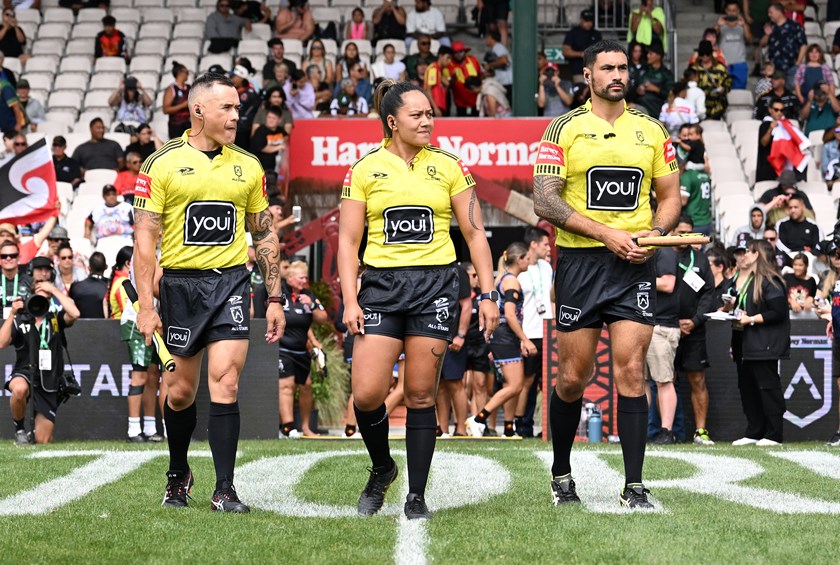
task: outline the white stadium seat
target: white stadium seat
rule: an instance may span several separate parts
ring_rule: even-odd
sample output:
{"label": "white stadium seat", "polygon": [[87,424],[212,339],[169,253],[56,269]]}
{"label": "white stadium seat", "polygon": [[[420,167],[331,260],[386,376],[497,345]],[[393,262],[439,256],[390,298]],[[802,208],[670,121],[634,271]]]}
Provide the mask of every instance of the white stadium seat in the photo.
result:
{"label": "white stadium seat", "polygon": [[105,72],[112,72],[125,73],[126,69],[126,61],[121,57],[100,57],[95,61],[94,69],[96,73]]}
{"label": "white stadium seat", "polygon": [[[106,10],[98,8],[84,8],[80,10],[76,19],[77,23],[89,22],[90,23],[95,23],[99,25],[101,30],[101,19],[107,15]],[[119,25],[119,19],[118,21],[118,27]]]}
{"label": "white stadium seat", "polygon": [[92,42],[100,31],[102,31],[102,23],[78,23],[73,28],[71,32],[71,39],[88,39]]}
{"label": "white stadium seat", "polygon": [[51,110],[59,108],[68,108],[77,110],[81,107],[82,97],[80,93],[75,91],[58,91],[52,93],[49,98],[47,106]]}

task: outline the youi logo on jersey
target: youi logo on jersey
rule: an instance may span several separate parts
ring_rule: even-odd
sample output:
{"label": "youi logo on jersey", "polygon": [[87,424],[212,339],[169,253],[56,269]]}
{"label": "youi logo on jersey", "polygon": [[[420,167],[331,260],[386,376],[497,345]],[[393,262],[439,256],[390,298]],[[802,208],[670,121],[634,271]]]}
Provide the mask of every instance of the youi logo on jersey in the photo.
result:
{"label": "youi logo on jersey", "polygon": [[185,211],[184,240],[184,245],[227,245],[233,242],[236,229],[236,208],[231,202],[207,201],[192,202]]}
{"label": "youi logo on jersey", "polygon": [[434,234],[434,218],[432,208],[425,206],[398,206],[385,209],[383,213],[385,236],[385,244],[422,244],[431,242]]}
{"label": "youi logo on jersey", "polygon": [[587,171],[587,208],[592,210],[631,211],[638,207],[644,173],[639,167],[596,166]]}

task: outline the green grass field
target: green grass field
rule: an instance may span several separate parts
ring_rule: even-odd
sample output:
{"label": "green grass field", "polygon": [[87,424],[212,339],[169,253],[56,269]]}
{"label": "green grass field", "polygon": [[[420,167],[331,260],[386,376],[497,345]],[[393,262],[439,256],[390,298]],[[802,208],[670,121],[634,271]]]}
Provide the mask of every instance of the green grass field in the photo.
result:
{"label": "green grass field", "polygon": [[5,441],[0,450],[0,512],[1,563],[365,563],[580,563],[837,563],[836,514],[840,514],[840,451],[817,444],[792,444],[776,451],[748,448],[683,446],[648,451],[646,478],[660,512],[621,512],[617,503],[623,465],[618,447],[576,446],[573,466],[583,506],[556,508],[550,504],[549,479],[550,445],[531,441],[439,441],[427,498],[435,517],[426,524],[399,519],[406,490],[403,441],[391,444],[401,469],[400,480],[389,493],[384,515],[366,519],[355,517],[355,503],[368,475],[361,441],[247,441],[241,443],[236,482],[241,498],[253,508],[250,515],[222,515],[209,511],[214,472],[206,443],[193,444],[191,462],[197,480],[190,509],[176,511],[160,508],[167,462],[165,448],[110,442],[67,442],[44,448],[17,448]]}

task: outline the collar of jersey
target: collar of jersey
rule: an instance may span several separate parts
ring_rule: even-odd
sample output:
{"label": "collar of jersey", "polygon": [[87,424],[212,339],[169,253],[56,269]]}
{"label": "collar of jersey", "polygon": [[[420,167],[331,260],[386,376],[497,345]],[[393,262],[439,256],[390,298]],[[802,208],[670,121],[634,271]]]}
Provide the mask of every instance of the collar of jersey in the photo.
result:
{"label": "collar of jersey", "polygon": [[[204,152],[189,144],[189,140],[192,129],[187,129],[185,133],[183,134],[181,139],[184,141],[185,145],[191,149],[204,154]],[[227,151],[227,145],[223,145],[222,150],[220,154],[221,157],[226,158],[229,151]],[[215,161],[215,157],[211,162]]]}
{"label": "collar of jersey", "polygon": [[591,116],[595,120],[599,123],[604,125],[604,127],[614,132],[619,128],[619,122],[624,120],[627,115],[627,109],[628,109],[626,101],[627,100],[623,101],[624,107],[624,112],[617,118],[615,123],[611,126],[607,121],[592,113],[592,99],[590,98],[585,102],[584,106],[586,110]]}
{"label": "collar of jersey", "polygon": [[[388,148],[392,142],[392,138],[383,138],[381,145],[382,148],[385,149],[389,157],[392,158],[403,165],[405,167],[406,165],[402,158],[395,154],[389,151]],[[419,162],[423,160],[426,152],[426,146],[424,146],[417,154],[414,159],[413,163],[415,168]]]}

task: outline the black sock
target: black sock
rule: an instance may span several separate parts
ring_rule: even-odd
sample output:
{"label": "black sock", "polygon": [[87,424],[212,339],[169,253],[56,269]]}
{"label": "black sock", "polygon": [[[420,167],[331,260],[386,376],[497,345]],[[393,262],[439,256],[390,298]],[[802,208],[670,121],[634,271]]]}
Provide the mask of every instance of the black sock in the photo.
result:
{"label": "black sock", "polygon": [[485,424],[490,414],[486,409],[482,409],[479,413],[479,414],[475,416],[475,421],[482,424]]}
{"label": "black sock", "polygon": [[25,429],[24,420],[25,419],[15,420],[13,419],[14,424],[15,428],[15,431],[21,431]]}
{"label": "black sock", "polygon": [[571,472],[570,455],[572,447],[581,416],[582,397],[570,403],[563,401],[557,394],[555,388],[550,401],[549,413],[554,457],[551,474],[555,477],[565,475]]}
{"label": "black sock", "polygon": [[196,425],[197,412],[195,402],[184,410],[176,411],[170,407],[167,400],[164,405],[164,416],[168,438],[168,442],[170,457],[170,471],[186,472],[190,469],[187,460],[187,454],[191,438]]}
{"label": "black sock", "polygon": [[646,396],[630,397],[619,395],[617,404],[618,420],[617,424],[624,460],[626,483],[641,483],[645,452],[648,415],[648,405]]}
{"label": "black sock", "polygon": [[208,439],[213,457],[216,474],[216,489],[222,489],[224,482],[233,483],[236,454],[240,432],[240,415],[238,401],[228,404],[211,402],[209,407],[208,430]]}
{"label": "black sock", "polygon": [[354,403],[354,409],[359,429],[375,470],[387,470],[391,468],[392,464],[388,440],[389,428],[388,414],[384,402],[381,406],[369,412],[362,412]]}
{"label": "black sock", "polygon": [[417,409],[407,408],[406,423],[406,446],[409,492],[417,495],[424,496],[426,486],[436,441],[435,428],[437,428],[435,406]]}
{"label": "black sock", "polygon": [[514,425],[513,421],[504,421],[504,435],[507,437],[512,437],[514,434]]}

